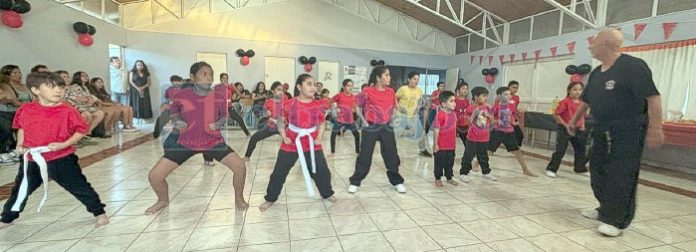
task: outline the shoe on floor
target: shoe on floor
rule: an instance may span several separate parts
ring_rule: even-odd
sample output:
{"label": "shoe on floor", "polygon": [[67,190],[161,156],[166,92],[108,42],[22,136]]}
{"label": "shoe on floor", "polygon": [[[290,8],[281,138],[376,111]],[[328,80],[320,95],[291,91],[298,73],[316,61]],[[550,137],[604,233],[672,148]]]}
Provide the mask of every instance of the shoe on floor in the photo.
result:
{"label": "shoe on floor", "polygon": [[546,172],[545,170],[545,173],[548,177],[555,178],[557,177],[556,173],[555,173],[552,171],[547,170]]}
{"label": "shoe on floor", "polygon": [[595,209],[585,209],[587,210],[582,210],[581,215],[588,219],[597,220],[599,216],[599,212]]}
{"label": "shoe on floor", "polygon": [[398,184],[394,186],[396,191],[400,193],[406,193],[406,189],[404,185],[402,184]]}
{"label": "shoe on floor", "polygon": [[622,234],[622,230],[613,226],[608,224],[603,223],[598,227],[597,231],[602,234],[610,237],[614,237],[618,236]]}
{"label": "shoe on floor", "polygon": [[496,177],[493,175],[489,173],[490,174],[484,174],[483,176],[484,178],[492,181],[496,181],[498,180],[497,177]]}
{"label": "shoe on floor", "polygon": [[215,165],[213,161],[204,161],[204,165],[210,167]]}
{"label": "shoe on floor", "polygon": [[427,151],[428,150],[424,150],[419,153],[421,156],[428,157],[432,157],[432,154]]}
{"label": "shoe on floor", "polygon": [[357,191],[359,187],[360,186],[350,185],[349,186],[347,190],[349,193],[353,193],[357,192]]}
{"label": "shoe on floor", "polygon": [[460,181],[466,183],[470,182],[471,181],[468,175],[462,174],[460,176]]}

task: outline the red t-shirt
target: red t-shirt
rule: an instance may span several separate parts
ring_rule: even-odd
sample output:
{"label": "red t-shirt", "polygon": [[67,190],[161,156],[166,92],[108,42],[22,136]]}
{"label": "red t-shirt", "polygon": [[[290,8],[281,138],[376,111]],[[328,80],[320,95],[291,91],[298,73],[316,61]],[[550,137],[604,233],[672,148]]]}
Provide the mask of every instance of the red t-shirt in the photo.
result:
{"label": "red t-shirt", "polygon": [[495,130],[507,133],[511,133],[514,132],[514,126],[516,121],[516,117],[517,112],[515,104],[510,103],[503,105],[499,103],[499,104],[494,105],[493,110],[493,115],[496,120],[495,127],[494,125]]}
{"label": "red t-shirt", "polygon": [[346,94],[345,92],[341,92],[333,97],[333,102],[336,102],[339,110],[337,117],[337,121],[340,123],[349,124],[354,123],[353,110],[355,106],[356,102],[355,96],[351,93],[352,94]]}
{"label": "red t-shirt", "polygon": [[430,109],[437,109],[440,105],[439,96],[441,92],[439,89],[435,89],[437,90],[433,91],[430,97],[431,102]]}
{"label": "red t-shirt", "polygon": [[443,110],[445,109],[440,109],[437,114],[432,127],[434,129],[439,129],[438,139],[437,144],[439,150],[455,150],[456,146],[456,134],[457,116],[455,112],[447,112]]}
{"label": "red t-shirt", "polygon": [[363,112],[368,123],[382,125],[387,124],[391,121],[392,115],[396,105],[395,91],[389,87],[381,91],[374,87],[367,87],[361,94],[363,100],[364,98]]}
{"label": "red t-shirt", "polygon": [[516,95],[512,95],[512,101],[515,106],[516,109],[518,109],[520,102],[520,97]]}
{"label": "red t-shirt", "polygon": [[[60,143],[66,141],[76,133],[87,134],[89,130],[89,126],[76,109],[65,103],[60,103],[59,105],[51,107],[43,106],[36,102],[31,102],[23,105],[18,109],[13,120],[12,128],[24,130],[24,138],[23,147],[28,148],[46,146],[51,143]],[[76,151],[76,146],[70,146],[61,150],[43,153],[42,155],[46,161],[52,161],[70,155]],[[33,161],[31,154],[29,161]]]}
{"label": "red t-shirt", "polygon": [[493,116],[492,109],[486,104],[478,106],[472,104],[467,108],[465,113],[470,116],[470,126],[468,130],[467,137],[468,140],[474,142],[489,142],[490,138],[490,129],[491,123],[489,119],[483,114],[487,113]]}
{"label": "red t-shirt", "polygon": [[324,109],[327,110],[331,109],[332,105],[332,99],[327,97],[328,98],[321,98],[320,101],[322,102],[323,106]]}
{"label": "red t-shirt", "polygon": [[[318,100],[313,100],[307,103],[302,102],[296,97],[288,100],[284,103],[283,110],[284,116],[288,123],[294,125],[299,128],[305,129],[315,127],[318,129],[310,135],[316,140],[319,132],[319,126],[325,122],[325,118],[323,102]],[[281,143],[281,150],[289,152],[294,152],[298,151],[294,142],[298,134],[287,127],[286,130],[286,136],[292,140],[290,144]],[[308,137],[303,137],[301,140],[303,150],[306,152],[310,150]],[[321,150],[321,143],[315,141],[315,150]]]}
{"label": "red t-shirt", "polygon": [[[574,99],[567,97],[560,102],[557,107],[555,112],[565,123],[569,123],[572,119],[576,112],[578,108],[580,100],[577,100],[577,103],[572,100]],[[584,114],[577,123],[576,126],[580,128],[584,128],[585,120]]]}
{"label": "red t-shirt", "polygon": [[210,149],[219,144],[224,143],[224,139],[219,129],[217,130],[211,130],[210,125],[227,116],[228,114],[226,94],[225,90],[220,88],[216,88],[207,96],[200,96],[194,92],[194,88],[186,88],[176,93],[172,104],[170,110],[172,114],[178,114],[183,121],[187,123],[187,129],[180,129],[180,134],[178,139],[178,143],[187,148],[198,151]]}
{"label": "red t-shirt", "polygon": [[165,92],[165,98],[170,99],[168,100],[172,101],[176,94],[177,93],[183,89],[180,87],[173,86],[168,88],[167,88]]}
{"label": "red t-shirt", "polygon": [[[267,99],[265,103],[264,102],[264,107],[269,113],[269,117],[275,119],[276,121],[281,119],[283,104],[288,100],[286,96],[284,95],[279,99],[274,98],[270,99]],[[268,120],[268,124],[267,122],[268,127],[272,128],[276,128],[278,126],[272,120]]]}
{"label": "red t-shirt", "polygon": [[455,100],[456,105],[455,108],[455,112],[457,116],[457,126],[460,127],[468,127],[470,118],[465,114],[466,109],[469,107],[470,103],[469,99],[456,97]]}

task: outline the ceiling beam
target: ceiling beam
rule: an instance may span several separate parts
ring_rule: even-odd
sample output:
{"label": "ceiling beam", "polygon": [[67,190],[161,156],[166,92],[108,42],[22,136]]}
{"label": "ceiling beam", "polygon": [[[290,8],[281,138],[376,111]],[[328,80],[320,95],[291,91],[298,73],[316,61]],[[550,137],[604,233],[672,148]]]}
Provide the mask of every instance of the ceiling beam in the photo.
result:
{"label": "ceiling beam", "polygon": [[[446,16],[436,11],[431,9],[424,5],[420,4],[418,0],[407,0],[406,2],[410,3],[410,4],[428,12],[449,22],[450,23],[455,25],[469,32],[485,39],[497,45],[502,45],[501,41],[491,38],[482,33],[475,30],[465,25],[461,22],[452,18]],[[462,4],[464,4],[465,0],[462,0]],[[451,0],[444,0],[448,2]],[[483,11],[486,12],[488,11]]]}
{"label": "ceiling beam", "polygon": [[597,27],[594,22],[592,22],[586,19],[559,3],[554,0],[543,0],[561,11],[565,14],[581,22],[589,27],[594,28],[592,29],[597,28]]}

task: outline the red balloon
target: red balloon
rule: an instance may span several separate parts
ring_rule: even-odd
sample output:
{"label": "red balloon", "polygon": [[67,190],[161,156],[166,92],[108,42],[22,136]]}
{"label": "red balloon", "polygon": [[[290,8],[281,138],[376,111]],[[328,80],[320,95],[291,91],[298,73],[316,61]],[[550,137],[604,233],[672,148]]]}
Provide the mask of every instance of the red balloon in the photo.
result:
{"label": "red balloon", "polygon": [[305,64],[304,69],[305,71],[309,73],[310,72],[313,70],[313,66],[312,65],[308,63],[309,64]]}
{"label": "red balloon", "polygon": [[22,17],[19,13],[12,11],[2,11],[2,13],[0,17],[2,24],[14,29],[19,28],[23,25]]}
{"label": "red balloon", "polygon": [[93,43],[94,42],[92,36],[88,34],[84,33],[83,34],[79,34],[78,39],[79,44],[83,45],[84,46],[91,46]]}
{"label": "red balloon", "polygon": [[583,76],[580,74],[575,74],[571,76],[570,81],[573,82],[582,82],[583,80]]}
{"label": "red balloon", "polygon": [[250,62],[250,60],[248,56],[243,56],[242,58],[241,56],[240,62],[243,66],[247,66]]}
{"label": "red balloon", "polygon": [[485,82],[489,84],[493,84],[495,82],[495,78],[494,76],[489,74],[490,75],[486,75],[485,78]]}

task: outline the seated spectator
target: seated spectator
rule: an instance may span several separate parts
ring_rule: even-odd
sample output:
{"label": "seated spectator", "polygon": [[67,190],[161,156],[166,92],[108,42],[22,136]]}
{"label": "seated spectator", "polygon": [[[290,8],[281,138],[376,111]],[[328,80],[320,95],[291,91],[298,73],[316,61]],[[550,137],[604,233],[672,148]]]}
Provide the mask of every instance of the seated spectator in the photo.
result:
{"label": "seated spectator", "polygon": [[99,104],[101,108],[112,110],[116,116],[112,119],[114,120],[104,123],[108,133],[113,128],[115,121],[121,118],[123,126],[123,131],[129,133],[138,131],[138,129],[133,126],[133,110],[131,107],[122,105],[122,104],[114,102],[111,98],[111,95],[105,90],[103,79],[96,77],[91,79],[90,83],[88,85],[88,89],[92,95],[96,96],[100,100]]}

